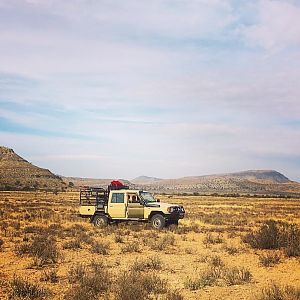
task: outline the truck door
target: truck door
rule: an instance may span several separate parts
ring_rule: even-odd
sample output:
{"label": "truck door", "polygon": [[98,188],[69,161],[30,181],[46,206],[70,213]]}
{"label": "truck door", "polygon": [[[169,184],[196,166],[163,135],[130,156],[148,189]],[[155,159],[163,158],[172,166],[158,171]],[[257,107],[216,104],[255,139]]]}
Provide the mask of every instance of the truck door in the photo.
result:
{"label": "truck door", "polygon": [[108,212],[111,218],[125,218],[126,216],[126,212],[125,201],[124,193],[112,193],[111,198],[111,200],[108,205]]}
{"label": "truck door", "polygon": [[137,219],[135,218],[142,219],[144,218],[144,208],[143,204],[141,204],[140,200],[137,194],[129,194],[128,192],[127,196],[128,206],[128,218],[132,218]]}

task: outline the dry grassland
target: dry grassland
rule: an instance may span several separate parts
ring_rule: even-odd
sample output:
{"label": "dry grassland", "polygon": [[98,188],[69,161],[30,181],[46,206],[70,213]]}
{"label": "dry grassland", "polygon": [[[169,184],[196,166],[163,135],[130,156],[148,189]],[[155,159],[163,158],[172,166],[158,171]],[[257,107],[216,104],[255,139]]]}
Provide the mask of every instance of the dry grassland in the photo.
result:
{"label": "dry grassland", "polygon": [[[135,299],[163,299],[167,300],[194,299],[228,299],[285,300],[300,299],[300,223],[300,201],[289,199],[228,198],[195,196],[179,197],[160,196],[161,202],[178,203],[183,204],[186,210],[186,218],[180,222],[179,227],[171,227],[159,232],[152,229],[146,224],[128,224],[112,225],[105,229],[97,229],[87,221],[76,216],[78,193],[64,193],[0,192],[0,299]],[[265,225],[265,221],[271,219],[281,222],[269,222]]]}

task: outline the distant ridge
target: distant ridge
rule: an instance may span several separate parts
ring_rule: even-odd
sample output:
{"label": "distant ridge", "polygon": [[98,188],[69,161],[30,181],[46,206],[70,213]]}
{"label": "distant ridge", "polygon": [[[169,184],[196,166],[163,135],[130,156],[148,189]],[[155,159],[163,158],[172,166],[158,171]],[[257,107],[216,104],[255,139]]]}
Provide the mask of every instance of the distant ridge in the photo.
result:
{"label": "distant ridge", "polygon": [[61,190],[65,188],[65,184],[59,176],[55,175],[46,169],[40,168],[30,163],[18,155],[11,149],[6,147],[0,146],[0,190],[39,190],[37,189],[46,190]]}
{"label": "distant ridge", "polygon": [[290,181],[287,177],[275,170],[248,170],[239,172],[231,173],[196,176],[191,176],[174,179],[163,179],[156,181],[149,181],[145,183],[136,183],[138,187],[154,191],[172,193],[186,192],[191,193],[211,194],[215,193],[222,194],[251,194],[282,195],[295,194],[300,195],[300,184],[296,182]]}
{"label": "distant ridge", "polygon": [[[248,170],[239,172],[231,173],[196,176],[190,176],[174,179],[164,179],[146,176],[140,176],[130,181],[125,179],[119,179],[124,183],[132,188],[148,190],[161,193],[178,193],[221,194],[248,194],[277,195],[294,195],[300,198],[300,183],[289,180],[286,176],[275,170]],[[106,188],[113,179],[102,179],[71,177],[62,177],[55,175],[48,170],[36,166],[30,163],[18,155],[11,149],[6,147],[0,146],[0,190],[52,190],[54,191],[65,190],[67,186],[77,188],[84,186],[96,186]]]}
{"label": "distant ridge", "polygon": [[156,183],[162,180],[161,178],[152,177],[146,176],[140,176],[130,181],[133,183],[136,184],[149,184]]}

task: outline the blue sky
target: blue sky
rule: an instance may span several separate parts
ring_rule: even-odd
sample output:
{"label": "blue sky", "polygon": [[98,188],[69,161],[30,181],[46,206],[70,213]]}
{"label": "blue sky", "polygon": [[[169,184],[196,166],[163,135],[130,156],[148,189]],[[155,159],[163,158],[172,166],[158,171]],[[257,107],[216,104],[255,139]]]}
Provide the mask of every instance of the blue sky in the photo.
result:
{"label": "blue sky", "polygon": [[50,169],[59,175],[106,178],[132,178],[142,175],[170,178],[183,176],[230,172],[251,169],[276,169],[295,181],[300,178],[300,2],[291,0],[238,1],[234,0],[126,0],[78,0],[70,1],[48,0],[0,0],[0,144],[10,147],[33,163]]}

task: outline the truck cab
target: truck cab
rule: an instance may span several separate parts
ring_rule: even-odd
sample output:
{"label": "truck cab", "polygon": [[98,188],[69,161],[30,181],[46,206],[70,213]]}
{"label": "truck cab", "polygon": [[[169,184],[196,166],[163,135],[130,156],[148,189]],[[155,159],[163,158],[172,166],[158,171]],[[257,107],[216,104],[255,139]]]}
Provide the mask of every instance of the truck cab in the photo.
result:
{"label": "truck cab", "polygon": [[185,212],[183,206],[173,204],[163,203],[155,199],[151,193],[146,191],[130,189],[120,187],[122,188],[116,189],[107,188],[108,190],[97,188],[88,188],[80,191],[80,203],[79,214],[83,217],[89,217],[95,226],[101,227],[112,223],[116,223],[124,221],[137,221],[150,222],[155,229],[161,229],[170,224],[178,224],[178,220],[184,218]]}

